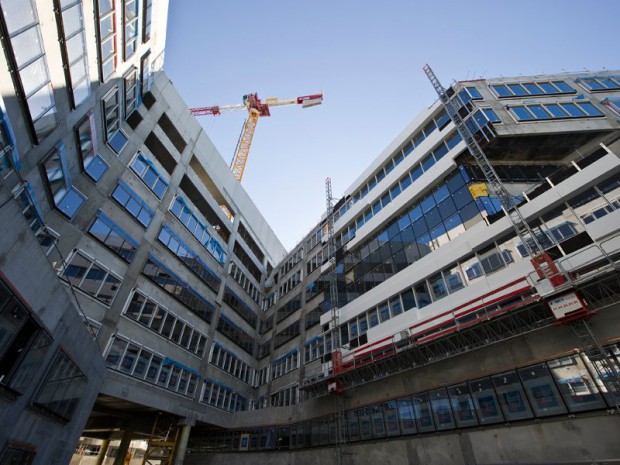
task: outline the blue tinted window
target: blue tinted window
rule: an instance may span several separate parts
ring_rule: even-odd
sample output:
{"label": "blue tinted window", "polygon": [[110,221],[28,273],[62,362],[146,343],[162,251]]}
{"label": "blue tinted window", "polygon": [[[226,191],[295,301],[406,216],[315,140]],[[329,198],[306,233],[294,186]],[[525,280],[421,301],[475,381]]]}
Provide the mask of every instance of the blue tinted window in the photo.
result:
{"label": "blue tinted window", "polygon": [[451,149],[455,147],[458,143],[462,141],[462,139],[461,135],[457,132],[455,132],[447,141],[446,139],[446,143],[449,149]]}
{"label": "blue tinted window", "polygon": [[591,90],[604,90],[605,88],[604,86],[595,79],[593,78],[588,78],[590,79],[585,79],[581,80],[581,83]]}
{"label": "blue tinted window", "polygon": [[402,178],[400,182],[401,188],[401,190],[403,190],[407,188],[412,182],[410,177],[408,173],[407,175]]}
{"label": "blue tinted window", "polygon": [[580,108],[585,111],[588,115],[593,116],[603,116],[603,113],[599,110],[592,104],[588,102],[584,102],[579,104]]}
{"label": "blue tinted window", "polygon": [[108,145],[118,154],[119,154],[128,141],[127,137],[119,130],[112,135],[108,140]]}
{"label": "blue tinted window", "polygon": [[390,191],[390,195],[392,199],[393,199],[400,194],[401,189],[399,184],[394,185]]}
{"label": "blue tinted window", "polygon": [[391,202],[390,193],[388,192],[381,197],[381,203],[382,207],[384,207]]}
{"label": "blue tinted window", "polygon": [[414,147],[413,146],[412,142],[408,142],[403,148],[403,154],[405,157],[409,155],[413,150]]}
{"label": "blue tinted window", "polygon": [[58,203],[57,208],[66,216],[71,219],[76,213],[86,199],[84,195],[78,192],[75,188],[71,187],[64,196]]}
{"label": "blue tinted window", "polygon": [[380,211],[382,207],[380,202],[378,200],[372,207],[372,215],[375,215]]}
{"label": "blue tinted window", "polygon": [[462,90],[464,91],[459,92],[458,96],[460,100],[463,105],[467,104],[471,99],[471,97],[466,90]]}
{"label": "blue tinted window", "polygon": [[563,81],[553,81],[553,84],[562,92],[568,93],[569,92],[574,92],[574,89],[567,84]]}
{"label": "blue tinted window", "polygon": [[160,199],[162,198],[168,186],[168,182],[164,179],[153,165],[151,161],[144,157],[142,154],[138,153],[138,154],[130,166],[134,172],[138,175],[151,191]]}
{"label": "blue tinted window", "polygon": [[435,149],[433,153],[436,160],[437,160],[441,159],[444,155],[448,153],[448,149],[446,145],[443,143]]}
{"label": "blue tinted window", "polygon": [[449,123],[450,119],[448,115],[444,112],[443,112],[436,118],[437,126],[440,130],[442,129]]}
{"label": "blue tinted window", "polygon": [[584,116],[584,112],[578,108],[576,104],[570,103],[565,103],[561,104],[562,108],[567,111],[570,115],[570,116],[579,117]]}
{"label": "blue tinted window", "polygon": [[467,90],[472,99],[482,99],[482,95],[479,92],[477,88],[473,87],[467,87]]}
{"label": "blue tinted window", "polygon": [[617,80],[610,78],[598,78],[599,82],[608,89],[611,90],[616,90],[620,89],[620,85],[617,81]]}
{"label": "blue tinted window", "polygon": [[528,106],[528,108],[535,116],[538,119],[547,119],[551,116],[550,115],[541,105],[532,105]]}
{"label": "blue tinted window", "polygon": [[527,95],[527,94],[523,88],[518,84],[509,84],[508,87],[514,94],[514,95],[519,96]]}
{"label": "blue tinted window", "polygon": [[424,169],[424,171],[426,171],[435,164],[435,161],[431,153],[424,159],[423,159],[421,163]]}
{"label": "blue tinted window", "polygon": [[563,118],[568,116],[566,112],[557,104],[546,104],[546,109],[551,113],[554,118]]}
{"label": "blue tinted window", "polygon": [[414,181],[418,179],[422,174],[423,173],[422,169],[420,165],[416,165],[416,167],[412,170],[410,174],[411,174],[412,181]]}
{"label": "blue tinted window", "polygon": [[511,91],[504,85],[493,85],[492,87],[495,91],[499,97],[508,97],[513,95]]}
{"label": "blue tinted window", "polygon": [[486,117],[489,121],[493,123],[497,123],[501,122],[500,118],[499,118],[492,108],[486,108],[481,110],[483,111],[483,112]]}
{"label": "blue tinted window", "polygon": [[528,92],[531,95],[539,95],[544,93],[544,92],[537,84],[533,83],[524,83],[523,86]]}
{"label": "blue tinted window", "polygon": [[526,121],[533,120],[534,118],[532,114],[523,106],[516,106],[514,107],[510,107],[510,109],[515,115],[519,121]]}
{"label": "blue tinted window", "polygon": [[436,205],[435,201],[432,195],[427,195],[420,203],[421,206],[424,213],[426,213]]}
{"label": "blue tinted window", "polygon": [[92,158],[90,163],[85,167],[85,171],[91,179],[92,179],[96,182],[100,180],[105,173],[109,167],[107,163],[98,155],[97,155]]}
{"label": "blue tinted window", "polygon": [[121,182],[116,188],[112,194],[112,196],[122,207],[142,224],[146,227],[149,225],[154,215],[154,211],[147,206],[138,195],[133,192],[128,186]]}

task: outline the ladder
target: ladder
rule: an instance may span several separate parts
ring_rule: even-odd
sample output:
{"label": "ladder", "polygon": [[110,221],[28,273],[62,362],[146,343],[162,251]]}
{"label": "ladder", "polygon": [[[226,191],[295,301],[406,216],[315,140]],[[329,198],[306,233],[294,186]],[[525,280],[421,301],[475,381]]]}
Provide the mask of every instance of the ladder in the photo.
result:
{"label": "ladder", "polygon": [[461,116],[455,103],[441,84],[430,66],[426,64],[423,69],[431,83],[435,89],[449,116],[453,122],[471,154],[482,171],[490,189],[499,199],[501,204],[530,257],[534,257],[544,252],[538,240],[523,217],[516,205],[513,198],[508,192],[468,126]]}
{"label": "ladder", "polygon": [[330,329],[332,333],[332,359],[333,383],[335,387],[332,391],[335,395],[336,409],[335,417],[336,435],[336,443],[335,447],[336,461],[336,465],[343,465],[343,459],[345,454],[346,442],[346,430],[344,396],[344,392],[341,388],[339,377],[342,364],[342,359],[339,322],[339,301],[337,275],[336,250],[336,244],[334,232],[334,201],[332,193],[331,180],[328,176],[325,182],[326,193],[328,249],[328,259],[331,263],[329,274],[330,300],[331,302],[331,314]]}
{"label": "ladder", "polygon": [[[521,240],[540,278],[549,279],[554,286],[560,285],[566,282],[567,278],[561,274],[553,261],[544,250],[537,238],[523,217],[512,197],[508,192],[473,134],[459,112],[454,100],[441,84],[430,66],[426,64],[423,69],[437,93],[449,116],[453,122],[471,154],[482,171],[491,190],[499,199],[516,233]],[[572,328],[581,343],[584,352],[589,358],[601,381],[606,387],[615,406],[615,410],[619,412],[620,402],[620,380],[614,363],[605,351],[588,324],[586,316],[570,322]]]}

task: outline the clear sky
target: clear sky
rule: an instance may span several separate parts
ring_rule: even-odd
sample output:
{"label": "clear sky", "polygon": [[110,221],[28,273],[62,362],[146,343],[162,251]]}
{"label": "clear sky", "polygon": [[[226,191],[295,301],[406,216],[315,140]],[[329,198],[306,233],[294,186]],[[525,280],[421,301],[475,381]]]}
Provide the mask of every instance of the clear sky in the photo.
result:
{"label": "clear sky", "polygon": [[[271,117],[259,120],[242,184],[288,250],[294,247],[325,212],[325,177],[332,177],[334,196],[338,197],[421,110],[431,105],[437,97],[421,68],[428,62],[446,87],[454,80],[590,70],[620,69],[620,42],[618,32],[620,0],[521,0],[517,1],[317,0],[306,2],[290,0],[170,0],[165,70],[189,106],[194,107],[240,103],[244,94],[256,91],[260,97],[291,97],[324,91],[324,105],[307,109],[294,106],[273,109]],[[242,112],[199,118],[203,127],[228,163],[231,159],[246,115]]]}

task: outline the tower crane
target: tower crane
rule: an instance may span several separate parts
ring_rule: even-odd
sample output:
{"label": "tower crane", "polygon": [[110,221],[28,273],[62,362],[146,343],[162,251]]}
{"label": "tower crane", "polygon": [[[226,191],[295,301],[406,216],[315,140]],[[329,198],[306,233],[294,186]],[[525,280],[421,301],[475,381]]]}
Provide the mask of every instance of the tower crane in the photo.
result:
{"label": "tower crane", "polygon": [[236,179],[241,182],[244,172],[254,134],[259,117],[270,116],[270,108],[273,107],[291,105],[301,105],[303,109],[321,104],[323,100],[323,94],[321,93],[289,98],[267,98],[263,100],[258,98],[257,93],[249,94],[243,96],[243,103],[227,105],[196,108],[189,109],[194,116],[211,115],[216,116],[223,113],[247,110],[249,114],[244,124],[231,164],[231,169]]}

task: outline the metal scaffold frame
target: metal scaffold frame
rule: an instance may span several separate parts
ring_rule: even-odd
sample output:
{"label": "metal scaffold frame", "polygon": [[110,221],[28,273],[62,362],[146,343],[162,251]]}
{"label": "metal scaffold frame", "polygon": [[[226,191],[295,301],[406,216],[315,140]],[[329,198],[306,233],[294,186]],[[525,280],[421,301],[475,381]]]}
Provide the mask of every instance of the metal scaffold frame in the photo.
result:
{"label": "metal scaffold frame", "polygon": [[173,465],[173,463],[177,447],[177,442],[180,429],[175,418],[159,414],[155,418],[142,464],[143,465]]}
{"label": "metal scaffold frame", "polygon": [[[526,249],[533,265],[541,279],[547,279],[555,287],[562,287],[566,283],[570,284],[570,278],[559,271],[555,263],[544,250],[537,238],[522,215],[514,200],[507,190],[467,124],[462,117],[457,106],[460,102],[454,89],[449,92],[443,87],[430,66],[426,64],[423,69],[434,88],[448,115],[456,127],[471,154],[482,171],[491,190],[499,199],[506,214],[523,245]],[[593,365],[600,378],[607,380],[606,384],[615,402],[616,411],[620,411],[620,376],[617,369],[600,344],[587,321],[593,314],[584,303],[583,311],[572,317],[565,318],[564,322],[571,325],[582,345],[584,351],[599,361]]]}
{"label": "metal scaffold frame", "polygon": [[[355,369],[337,375],[342,390],[346,390],[390,376],[412,370],[515,337],[521,336],[540,329],[558,324],[548,305],[540,297],[534,299],[524,301],[522,306],[504,315],[422,344],[417,344],[411,340],[395,343],[378,357]],[[600,276],[579,287],[579,292],[587,298],[592,308],[601,309],[620,302],[620,275],[616,270],[604,276]],[[331,376],[305,384],[302,388],[315,397],[328,395],[328,386],[334,381]],[[582,343],[584,353],[596,361],[600,361],[600,352],[588,351]],[[609,381],[611,377],[597,373],[609,391],[612,386]],[[598,351],[604,350],[598,343]],[[596,371],[596,365],[593,360],[593,367]]]}
{"label": "metal scaffold frame", "polygon": [[332,379],[332,387],[331,391],[334,395],[336,404],[336,445],[335,449],[337,465],[342,465],[346,446],[344,391],[341,386],[339,376],[340,367],[342,362],[342,357],[340,340],[339,317],[339,305],[338,284],[336,254],[336,245],[334,231],[334,199],[332,193],[331,179],[328,177],[325,182],[326,193],[327,229],[328,259],[331,265],[329,272],[329,279],[331,310],[331,315],[330,328],[332,332],[332,364],[334,376]]}

